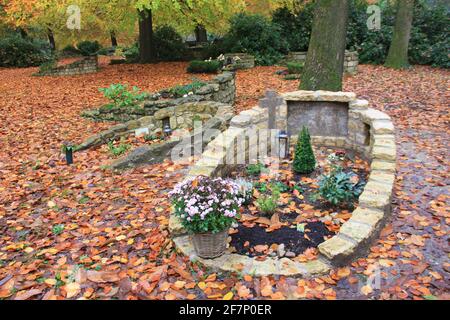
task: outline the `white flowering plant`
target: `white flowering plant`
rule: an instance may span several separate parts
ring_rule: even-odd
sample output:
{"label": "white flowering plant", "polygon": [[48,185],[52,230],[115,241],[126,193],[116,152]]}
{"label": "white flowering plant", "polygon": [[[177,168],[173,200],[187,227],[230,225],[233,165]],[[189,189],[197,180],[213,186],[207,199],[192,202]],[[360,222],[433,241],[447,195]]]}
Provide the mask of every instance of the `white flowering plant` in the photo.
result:
{"label": "white flowering plant", "polygon": [[346,152],[342,150],[339,150],[335,152],[328,155],[327,158],[328,162],[331,164],[332,164],[336,163],[340,161],[344,161],[345,160]]}
{"label": "white flowering plant", "polygon": [[253,187],[254,189],[253,183],[245,179],[240,178],[235,181],[235,182],[239,187],[239,195],[244,199],[243,204],[247,205],[248,204],[250,203],[253,196]]}
{"label": "white flowering plant", "polygon": [[244,200],[239,194],[240,189],[238,184],[231,180],[219,178],[211,178],[204,176],[197,177],[188,179],[178,184],[169,194],[172,199],[174,207],[175,213],[181,220],[183,226],[189,233],[218,233],[230,227],[238,215],[239,211],[239,207],[243,204]]}

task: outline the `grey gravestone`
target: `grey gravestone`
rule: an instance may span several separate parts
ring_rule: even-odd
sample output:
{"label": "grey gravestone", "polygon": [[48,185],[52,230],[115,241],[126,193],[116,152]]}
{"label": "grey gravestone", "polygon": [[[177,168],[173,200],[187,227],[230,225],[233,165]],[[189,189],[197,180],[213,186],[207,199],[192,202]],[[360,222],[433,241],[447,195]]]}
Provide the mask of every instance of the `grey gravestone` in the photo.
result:
{"label": "grey gravestone", "polygon": [[268,110],[268,129],[276,129],[276,117],[280,106],[284,103],[284,99],[280,96],[278,95],[276,91],[272,90],[267,90],[264,98],[260,99],[259,106],[262,108],[267,108]]}
{"label": "grey gravestone", "polygon": [[287,121],[288,127],[288,133],[291,135],[297,135],[303,126],[308,127],[311,135],[318,136],[347,136],[348,132],[348,103],[329,102],[289,101],[287,102],[288,110],[288,117]]}

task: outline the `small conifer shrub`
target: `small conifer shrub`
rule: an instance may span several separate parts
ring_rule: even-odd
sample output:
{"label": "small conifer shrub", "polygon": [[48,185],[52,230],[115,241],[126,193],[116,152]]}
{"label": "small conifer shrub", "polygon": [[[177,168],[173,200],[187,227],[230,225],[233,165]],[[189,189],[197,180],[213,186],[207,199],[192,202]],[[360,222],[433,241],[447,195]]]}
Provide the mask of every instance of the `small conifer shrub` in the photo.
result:
{"label": "small conifer shrub", "polygon": [[314,171],[316,164],[315,158],[311,144],[311,140],[308,128],[304,126],[299,134],[297,144],[295,150],[295,156],[293,164],[293,169],[295,173],[302,174],[308,174]]}

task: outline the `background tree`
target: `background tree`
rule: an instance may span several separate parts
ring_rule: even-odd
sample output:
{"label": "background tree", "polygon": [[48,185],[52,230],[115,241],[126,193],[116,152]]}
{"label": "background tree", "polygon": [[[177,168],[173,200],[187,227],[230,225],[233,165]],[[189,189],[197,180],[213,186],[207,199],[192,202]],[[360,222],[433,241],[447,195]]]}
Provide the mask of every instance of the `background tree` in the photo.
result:
{"label": "background tree", "polygon": [[83,17],[86,16],[91,27],[97,30],[101,34],[103,35],[102,38],[109,38],[113,47],[118,46],[118,36],[125,34],[134,34],[136,30],[136,21],[138,16],[134,7],[133,6],[134,2],[131,0],[82,0],[81,8]]}
{"label": "background tree", "polygon": [[7,15],[6,19],[9,23],[20,31],[22,35],[25,35],[29,29],[40,31],[47,36],[51,48],[56,49],[54,30],[58,29],[61,25],[65,25],[65,12],[64,1],[50,0],[15,0],[6,2],[4,9]]}
{"label": "background tree", "polygon": [[156,54],[154,49],[153,36],[153,23],[152,10],[147,8],[138,9],[139,19],[139,54],[141,63],[148,63],[156,61]]}
{"label": "background tree", "polygon": [[155,61],[155,50],[153,40],[153,35],[154,25],[161,25],[166,23],[173,26],[179,30],[191,32],[199,25],[211,31],[224,31],[229,18],[235,13],[243,8],[244,0],[135,0],[135,7],[138,11],[139,15],[139,39],[140,59],[141,63],[146,63]]}
{"label": "background tree", "polygon": [[385,66],[397,69],[405,68],[409,66],[408,57],[408,50],[411,32],[414,8],[414,0],[397,0],[397,12],[393,36],[386,61]]}
{"label": "background tree", "polygon": [[313,26],[306,60],[303,75],[302,75],[300,88],[306,90],[323,90],[338,91],[342,90],[343,65],[346,45],[346,41],[348,14],[348,0],[318,0],[315,7]]}

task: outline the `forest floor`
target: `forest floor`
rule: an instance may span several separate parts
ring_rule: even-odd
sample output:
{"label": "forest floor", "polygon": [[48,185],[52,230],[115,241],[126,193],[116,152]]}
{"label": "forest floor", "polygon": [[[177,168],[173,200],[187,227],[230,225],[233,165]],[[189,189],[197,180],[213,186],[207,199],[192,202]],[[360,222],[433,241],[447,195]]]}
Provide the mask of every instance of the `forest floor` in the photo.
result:
{"label": "forest floor", "polygon": [[[101,59],[101,71],[95,74],[65,77],[33,77],[36,68],[0,70],[0,299],[204,299],[437,299],[450,299],[450,270],[448,236],[450,219],[449,164],[450,129],[449,124],[449,71],[419,66],[401,72],[378,66],[360,66],[358,75],[344,79],[344,90],[356,92],[358,97],[369,100],[372,107],[390,114],[397,129],[398,171],[394,193],[392,217],[368,256],[324,276],[311,279],[298,279],[216,274],[175,254],[167,230],[170,205],[167,193],[182,177],[186,168],[169,162],[138,168],[117,176],[104,168],[112,160],[104,147],[75,154],[75,165],[66,166],[61,154],[61,146],[64,141],[78,142],[112,125],[107,123],[95,123],[80,117],[80,111],[98,106],[105,101],[98,89],[119,82],[137,86],[145,91],[154,91],[190,81],[193,76],[185,72],[186,63],[163,63],[152,65],[107,65],[107,59]],[[237,112],[255,106],[268,88],[284,92],[297,90],[298,82],[284,80],[274,72],[280,67],[259,67],[237,73]],[[370,281],[378,273],[381,281]],[[205,80],[211,76],[198,76]]]}

